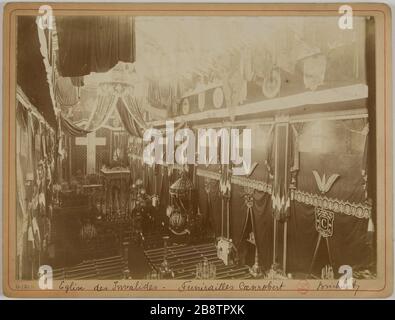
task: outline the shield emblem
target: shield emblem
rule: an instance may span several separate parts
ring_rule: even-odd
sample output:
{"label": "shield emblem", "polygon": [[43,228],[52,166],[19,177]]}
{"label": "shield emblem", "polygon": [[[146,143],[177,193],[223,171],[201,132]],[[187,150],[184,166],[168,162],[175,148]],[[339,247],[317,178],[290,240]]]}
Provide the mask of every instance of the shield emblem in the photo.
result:
{"label": "shield emblem", "polygon": [[334,217],[334,213],[330,211],[324,209],[320,207],[316,207],[315,209],[316,227],[317,232],[321,234],[324,237],[328,237],[332,236],[333,232]]}

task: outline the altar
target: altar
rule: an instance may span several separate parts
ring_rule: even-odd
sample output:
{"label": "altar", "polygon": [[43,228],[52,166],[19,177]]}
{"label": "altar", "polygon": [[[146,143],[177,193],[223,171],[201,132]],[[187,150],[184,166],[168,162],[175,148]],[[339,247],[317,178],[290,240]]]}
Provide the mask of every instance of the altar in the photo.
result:
{"label": "altar", "polygon": [[104,188],[105,198],[105,204],[103,210],[104,214],[111,217],[115,215],[123,215],[128,214],[129,210],[128,205],[129,196],[130,192],[129,188],[130,182],[130,169],[121,167],[109,168],[103,167],[100,171],[102,176]]}

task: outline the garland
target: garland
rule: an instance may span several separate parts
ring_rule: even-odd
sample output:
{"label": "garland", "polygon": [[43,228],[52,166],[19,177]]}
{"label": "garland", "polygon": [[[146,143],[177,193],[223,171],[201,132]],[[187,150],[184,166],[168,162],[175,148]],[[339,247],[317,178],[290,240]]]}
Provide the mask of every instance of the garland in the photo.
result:
{"label": "garland", "polygon": [[[362,203],[354,203],[334,198],[330,198],[316,194],[306,192],[299,190],[294,190],[294,200],[303,204],[322,207],[322,208],[334,211],[336,213],[341,213],[347,215],[354,216],[358,218],[369,219],[371,216],[372,207]],[[231,182],[239,186],[245,187],[270,194],[272,193],[272,186],[262,181],[252,179],[239,176],[231,176]],[[220,173],[198,168],[197,171],[197,175],[203,177],[219,181],[221,176]]]}
{"label": "garland", "polygon": [[370,219],[372,207],[361,203],[353,203],[333,198],[328,198],[328,197],[301,191],[299,190],[295,190],[294,195],[294,199],[298,202],[317,207],[330,210],[336,213],[340,213],[353,216],[359,218]]}
{"label": "garland", "polygon": [[[337,199],[306,192],[299,190],[294,190],[294,200],[307,205],[318,206],[332,211],[336,213],[340,213],[353,216],[360,218],[369,219],[371,216],[372,207],[362,203],[353,203]],[[238,176],[232,176],[232,183],[243,187],[252,188],[252,189],[270,194],[272,193],[272,186],[262,181],[252,179]],[[215,172],[203,169],[197,169],[197,175],[215,180],[220,180],[220,174]]]}

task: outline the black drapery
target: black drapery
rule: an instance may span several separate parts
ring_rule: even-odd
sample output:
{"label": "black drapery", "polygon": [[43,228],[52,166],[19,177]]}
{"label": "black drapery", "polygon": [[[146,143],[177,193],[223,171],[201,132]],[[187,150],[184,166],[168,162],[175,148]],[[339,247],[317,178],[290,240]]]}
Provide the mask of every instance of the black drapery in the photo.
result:
{"label": "black drapery", "polygon": [[325,154],[302,152],[300,155],[300,171],[298,175],[298,189],[308,193],[320,194],[313,172],[314,169],[322,179],[324,174],[325,174],[327,181],[331,176],[333,174],[339,174],[339,178],[335,181],[329,191],[324,195],[332,199],[339,199],[356,203],[363,203],[365,200],[365,193],[363,187],[364,182],[360,169],[364,167],[362,154]]}
{"label": "black drapery", "polygon": [[35,16],[18,16],[17,39],[17,83],[28,98],[32,105],[34,105],[52,127],[55,128],[57,123],[50,94],[49,85],[47,81],[47,75],[40,50],[40,44],[37,31],[36,18]]}
{"label": "black drapery", "polygon": [[[317,123],[292,124],[289,128],[289,176],[292,170],[296,170],[296,191],[328,198],[334,201],[359,205],[365,205],[365,183],[362,172],[366,167],[367,151],[364,120],[358,120],[353,123],[348,120],[339,120],[319,123],[329,134],[317,137],[312,129]],[[290,201],[287,232],[286,270],[297,277],[308,272],[312,261],[315,246],[319,235],[315,227],[315,204],[306,198],[299,198]],[[369,265],[371,256],[368,240],[368,220],[366,216],[360,217],[356,215],[339,212],[326,208],[326,210],[334,212],[334,221],[333,234],[329,239],[330,250],[335,269],[344,263],[357,268]],[[272,196],[269,188],[267,192],[255,191],[253,213],[255,220],[255,239],[258,247],[259,263],[265,270],[269,269],[273,261],[273,219]],[[252,135],[253,139],[252,162],[260,163],[249,178],[271,185],[273,190],[272,168],[273,148],[271,148],[273,136],[270,126],[253,127]],[[230,235],[236,245],[243,239],[243,228],[246,218],[247,208],[243,198],[244,188],[236,184],[232,184],[230,224]],[[199,176],[199,209],[205,219],[211,213],[216,235],[221,235],[221,198],[215,195],[219,192],[217,185],[210,193],[210,203],[205,188],[205,178]],[[276,252],[276,261],[281,263],[284,249],[284,221],[279,221],[277,229]],[[313,269],[313,273],[319,273],[322,267],[329,262],[325,242],[322,240]],[[326,182],[334,173],[340,176],[323,196],[317,185],[313,170],[323,179],[324,174]],[[315,150],[312,141],[313,137],[317,139],[323,150]],[[201,169],[218,171],[213,164],[207,168],[201,165]],[[243,255],[245,250],[244,246],[239,246],[239,254]]]}
{"label": "black drapery", "polygon": [[[313,128],[317,127],[317,123],[305,124],[303,128],[298,128],[300,144],[300,156],[299,171],[297,177],[297,189],[307,193],[324,196],[335,201],[351,204],[365,204],[366,196],[364,186],[363,171],[366,167],[366,133],[364,129],[366,123],[363,119],[353,120],[323,121],[318,125],[323,129],[317,131],[321,134],[316,136]],[[333,235],[328,238],[331,256],[335,271],[341,265],[349,265],[356,269],[360,266],[369,264],[370,254],[367,241],[368,225],[369,219],[353,216],[351,208],[349,214],[335,212],[328,208],[325,209],[334,213]],[[305,273],[310,267],[318,237],[318,233],[315,227],[315,208],[316,204],[305,201],[292,201],[292,207],[291,214],[288,220],[288,234],[287,267],[290,272]],[[329,262],[329,253],[323,241],[319,248],[315,263],[313,267],[313,273],[319,273],[322,267]],[[327,183],[332,175],[339,175],[328,190],[320,191],[314,171],[316,171],[318,177]],[[314,148],[312,141],[313,136],[318,143]]]}
{"label": "black drapery", "polygon": [[[334,221],[333,236],[328,238],[329,240],[331,254],[336,271],[340,265],[351,265],[356,271],[360,265],[369,265],[369,250],[366,237],[367,231],[368,219],[362,219],[342,214],[336,214]],[[288,226],[288,235],[287,266],[288,272],[303,273],[308,272],[313,257],[314,249],[318,239],[318,234],[315,228],[315,219],[314,206],[301,203],[294,201],[294,208],[289,219]],[[324,241],[322,241],[320,246],[318,255],[314,267],[313,272],[319,272],[323,265],[329,263],[327,249]]]}
{"label": "black drapery", "polygon": [[202,216],[203,225],[206,231],[210,235],[215,235],[216,238],[222,235],[221,229],[221,199],[219,191],[219,182],[216,180],[207,179],[198,175],[197,180],[197,186],[198,204],[199,210]]}
{"label": "black drapery", "polygon": [[105,72],[109,70],[119,62],[135,62],[135,31],[133,18],[125,16],[118,17],[106,16],[83,16],[73,17],[65,16],[56,18],[59,46],[58,70],[63,77],[75,77],[87,75],[93,72]]}
{"label": "black drapery", "polygon": [[121,99],[118,99],[116,106],[118,112],[123,125],[126,130],[131,136],[138,137],[142,137],[142,134],[136,122],[131,115],[128,110],[124,103],[123,103]]}

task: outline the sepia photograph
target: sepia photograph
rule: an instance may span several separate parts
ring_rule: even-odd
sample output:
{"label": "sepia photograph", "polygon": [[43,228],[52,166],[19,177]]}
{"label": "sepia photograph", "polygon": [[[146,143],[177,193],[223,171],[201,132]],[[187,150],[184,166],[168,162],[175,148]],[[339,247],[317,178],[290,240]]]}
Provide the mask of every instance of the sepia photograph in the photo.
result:
{"label": "sepia photograph", "polygon": [[8,295],[74,297],[107,294],[117,296],[203,296],[274,297],[278,296],[317,297],[385,296],[392,294],[392,184],[384,177],[392,175],[390,90],[384,90],[390,82],[389,32],[390,14],[386,6],[362,5],[358,7],[336,4],[326,7],[317,5],[268,8],[258,5],[213,6],[163,5],[36,4],[12,4],[6,11],[4,38],[10,38],[4,49],[5,72],[3,141],[4,175],[4,269]]}

